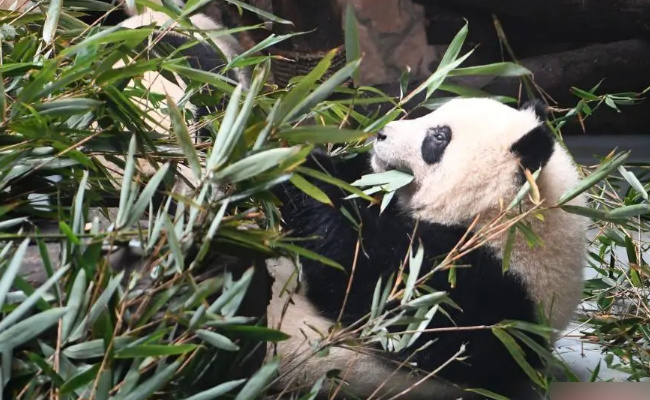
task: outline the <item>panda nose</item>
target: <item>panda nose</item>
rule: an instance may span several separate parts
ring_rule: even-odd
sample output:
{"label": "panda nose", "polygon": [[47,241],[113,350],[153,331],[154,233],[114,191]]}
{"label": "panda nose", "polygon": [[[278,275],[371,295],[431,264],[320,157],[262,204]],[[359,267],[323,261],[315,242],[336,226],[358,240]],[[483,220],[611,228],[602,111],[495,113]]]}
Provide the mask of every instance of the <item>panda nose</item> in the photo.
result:
{"label": "panda nose", "polygon": [[377,137],[377,141],[382,141],[386,139],[388,137],[385,134],[383,129],[379,131],[376,136]]}

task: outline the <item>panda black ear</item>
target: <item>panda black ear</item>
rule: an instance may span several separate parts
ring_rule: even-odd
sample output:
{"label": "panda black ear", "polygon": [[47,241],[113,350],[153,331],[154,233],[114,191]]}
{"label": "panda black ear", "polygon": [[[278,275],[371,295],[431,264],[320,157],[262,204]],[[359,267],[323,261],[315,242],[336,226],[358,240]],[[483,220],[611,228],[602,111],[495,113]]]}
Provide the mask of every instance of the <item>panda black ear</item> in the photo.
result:
{"label": "panda black ear", "polygon": [[532,129],[511,146],[510,150],[517,155],[523,168],[527,169],[532,172],[536,171],[539,168],[544,167],[553,154],[555,141],[544,122]]}
{"label": "panda black ear", "polygon": [[532,109],[541,121],[546,121],[548,114],[548,112],[546,104],[540,100],[534,99],[535,100],[530,100],[524,103],[520,108],[520,110]]}

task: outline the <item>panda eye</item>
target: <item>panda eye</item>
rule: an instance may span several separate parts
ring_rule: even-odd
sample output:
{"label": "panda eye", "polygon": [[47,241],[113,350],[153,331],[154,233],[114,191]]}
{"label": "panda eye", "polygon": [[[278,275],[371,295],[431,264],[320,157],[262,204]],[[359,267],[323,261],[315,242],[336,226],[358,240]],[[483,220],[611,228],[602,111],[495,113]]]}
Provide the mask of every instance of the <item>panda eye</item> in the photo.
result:
{"label": "panda eye", "polygon": [[430,129],[427,136],[431,137],[437,142],[441,143],[445,143],[449,141],[451,136],[451,131],[449,127],[445,125],[446,126],[438,126]]}
{"label": "panda eye", "polygon": [[441,133],[437,132],[433,134],[434,139],[435,139],[440,142],[446,141],[445,140],[445,135],[444,135]]}

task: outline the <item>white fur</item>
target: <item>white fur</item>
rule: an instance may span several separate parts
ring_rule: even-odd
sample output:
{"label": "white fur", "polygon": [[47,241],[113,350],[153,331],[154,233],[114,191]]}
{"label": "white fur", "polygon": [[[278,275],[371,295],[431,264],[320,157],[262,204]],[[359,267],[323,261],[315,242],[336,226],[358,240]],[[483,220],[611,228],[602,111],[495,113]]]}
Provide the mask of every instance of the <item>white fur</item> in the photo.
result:
{"label": "white fur", "polygon": [[[520,166],[509,147],[526,133],[541,124],[533,110],[516,110],[490,99],[456,99],[447,103],[434,112],[418,119],[392,122],[385,127],[386,140],[375,143],[371,165],[376,172],[382,172],[390,165],[397,165],[414,173],[414,183],[399,193],[400,206],[417,218],[444,224],[468,223],[478,214],[484,216],[483,223],[499,214],[503,204],[508,205],[520,189],[514,178]],[[293,275],[294,266],[289,260],[281,259],[267,264],[275,280],[272,300],[268,310],[270,325],[292,335],[291,339],[270,347],[269,357],[279,354],[282,358],[280,388],[310,385],[330,369],[339,369],[359,397],[366,398],[388,377],[389,383],[374,398],[399,393],[420,379],[401,371],[390,378],[393,370],[370,355],[341,347],[332,347],[327,357],[308,357],[312,350],[309,342],[321,337],[309,325],[326,335],[333,323],[320,316],[293,282],[288,285],[290,293],[282,292],[283,287]],[[543,221],[531,218],[532,230],[545,242],[543,247],[530,248],[518,234],[512,253],[511,268],[526,284],[535,300],[544,305],[552,327],[559,331],[565,328],[580,300],[582,284],[582,270],[586,248],[586,219],[556,208],[545,211]],[[553,154],[536,181],[546,205],[553,205],[562,193],[576,184],[579,178],[574,164],[564,149],[556,143]],[[422,160],[420,147],[427,129],[439,125],[448,125],[452,131],[452,139],[439,164],[429,165]],[[448,383],[437,380],[427,380],[403,397],[414,399],[446,399],[469,398],[468,394]],[[489,244],[501,257],[505,238],[503,234],[492,239]],[[584,205],[584,197],[577,197],[570,204]],[[523,201],[524,207],[531,207],[530,201]],[[287,303],[291,292],[293,301]]]}

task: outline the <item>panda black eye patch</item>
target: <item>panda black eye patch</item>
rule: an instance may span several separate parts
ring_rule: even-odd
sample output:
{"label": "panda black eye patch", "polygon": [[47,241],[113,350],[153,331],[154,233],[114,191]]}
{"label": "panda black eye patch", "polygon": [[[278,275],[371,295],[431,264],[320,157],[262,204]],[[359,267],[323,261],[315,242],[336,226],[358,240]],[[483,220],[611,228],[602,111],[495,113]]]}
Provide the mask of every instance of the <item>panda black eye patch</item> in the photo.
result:
{"label": "panda black eye patch", "polygon": [[421,145],[421,154],[424,161],[428,164],[433,164],[439,162],[443,154],[452,137],[452,133],[450,127],[446,125],[441,126],[437,126],[429,129]]}

